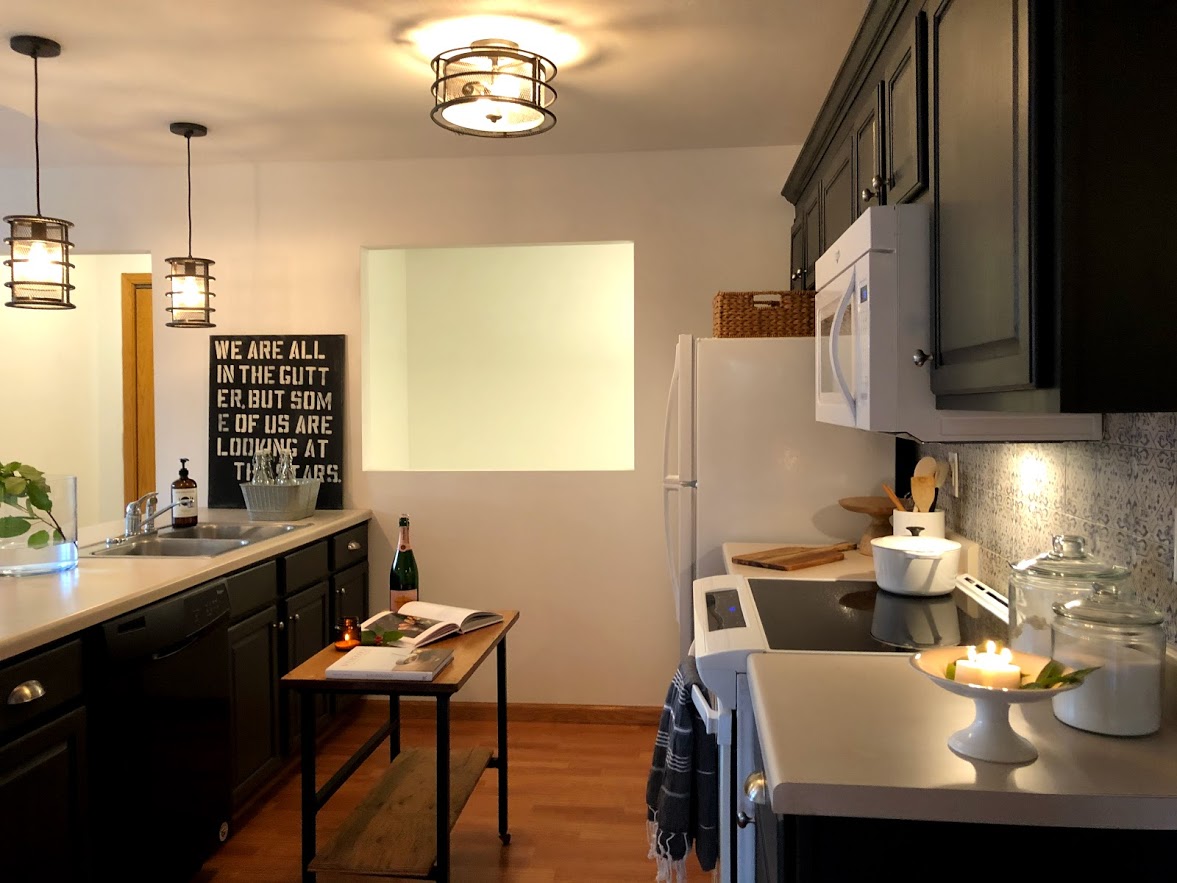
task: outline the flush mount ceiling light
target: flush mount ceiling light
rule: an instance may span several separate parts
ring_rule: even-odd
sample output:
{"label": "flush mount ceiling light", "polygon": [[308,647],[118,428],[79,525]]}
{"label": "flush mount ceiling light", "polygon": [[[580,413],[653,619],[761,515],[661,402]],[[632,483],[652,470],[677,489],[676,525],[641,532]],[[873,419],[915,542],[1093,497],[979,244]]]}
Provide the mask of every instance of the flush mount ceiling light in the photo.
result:
{"label": "flush mount ceiling light", "polygon": [[69,252],[72,245],[67,236],[72,222],[42,216],[40,192],[39,109],[38,59],[59,56],[62,47],[54,41],[37,36],[19,35],[11,38],[10,47],[18,53],[32,58],[34,71],[34,140],[36,195],[36,214],[6,216],[4,222],[10,224],[10,235],[4,241],[9,247],[9,258],[3,262],[9,269],[9,278],[4,284],[10,291],[9,307],[37,309],[74,309],[69,293],[75,288],[70,282]]}
{"label": "flush mount ceiling light", "polygon": [[458,133],[486,137],[518,137],[542,133],[555,126],[556,118],[550,108],[557,95],[550,83],[556,76],[556,67],[548,58],[520,48],[514,41],[502,39],[479,39],[467,46],[442,52],[432,60],[435,78],[432,89],[436,104],[430,116],[439,126]]}
{"label": "flush mount ceiling light", "polygon": [[206,136],[207,128],[200,124],[185,122],[174,122],[169,127],[172,133],[185,137],[187,152],[187,186],[188,250],[187,256],[166,258],[170,271],[167,276],[170,286],[167,296],[170,302],[166,309],[171,315],[168,327],[194,328],[210,328],[215,326],[211,321],[211,313],[215,311],[210,304],[210,299],[216,295],[209,289],[209,283],[215,279],[208,272],[215,261],[192,256],[192,209],[191,138]]}

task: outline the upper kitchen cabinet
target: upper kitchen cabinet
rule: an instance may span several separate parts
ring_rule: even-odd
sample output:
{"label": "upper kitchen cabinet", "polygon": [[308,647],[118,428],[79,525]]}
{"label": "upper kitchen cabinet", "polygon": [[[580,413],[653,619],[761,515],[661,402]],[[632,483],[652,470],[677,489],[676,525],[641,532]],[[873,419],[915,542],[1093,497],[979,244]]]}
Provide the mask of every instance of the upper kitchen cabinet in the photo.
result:
{"label": "upper kitchen cabinet", "polygon": [[[833,171],[850,137],[859,210],[880,203],[923,202],[931,207],[932,228],[930,384],[941,409],[1098,413],[1132,411],[1177,411],[1177,388],[1168,371],[1177,303],[1159,257],[1177,249],[1177,225],[1164,215],[1168,202],[1155,196],[1168,183],[1168,156],[1177,134],[1167,58],[1177,26],[1177,4],[1006,0],[877,0],[871,3],[782,193],[793,203]],[[878,186],[866,186],[870,104],[876,92]],[[837,235],[826,203],[818,255]],[[829,181],[817,191],[830,196]]]}

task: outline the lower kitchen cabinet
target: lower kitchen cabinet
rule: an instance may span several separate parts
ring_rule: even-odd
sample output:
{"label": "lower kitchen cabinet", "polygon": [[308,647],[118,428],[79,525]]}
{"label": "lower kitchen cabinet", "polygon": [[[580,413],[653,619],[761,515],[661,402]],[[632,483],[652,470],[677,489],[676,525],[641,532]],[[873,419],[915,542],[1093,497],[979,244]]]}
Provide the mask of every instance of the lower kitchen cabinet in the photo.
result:
{"label": "lower kitchen cabinet", "polygon": [[[286,658],[285,672],[292,669],[316,654],[327,645],[329,632],[329,582],[323,581],[286,598],[280,606],[285,608]],[[287,710],[282,714],[286,736],[284,741],[289,752],[297,750],[299,743],[299,697],[289,691],[283,691],[280,697]],[[315,697],[317,708],[316,718],[320,729],[328,723],[330,714],[330,702],[324,693]]]}
{"label": "lower kitchen cabinet", "polygon": [[87,879],[85,869],[89,864],[85,748],[86,722],[85,709],[78,707],[10,742],[0,745],[0,877],[12,881],[46,879],[47,868],[57,867],[79,880]]}
{"label": "lower kitchen cabinet", "polygon": [[[334,575],[331,579],[331,615],[329,623],[332,628],[345,616],[356,617],[361,623],[369,617],[368,588],[368,563],[364,561]],[[340,694],[332,694],[333,711],[337,713],[353,706],[363,698],[360,694]]]}
{"label": "lower kitchen cabinet", "polygon": [[278,682],[280,677],[281,640],[284,624],[279,618],[276,603],[272,603],[229,628],[229,641],[232,693],[232,800],[234,808],[239,807],[277,772],[283,761],[280,739]]}

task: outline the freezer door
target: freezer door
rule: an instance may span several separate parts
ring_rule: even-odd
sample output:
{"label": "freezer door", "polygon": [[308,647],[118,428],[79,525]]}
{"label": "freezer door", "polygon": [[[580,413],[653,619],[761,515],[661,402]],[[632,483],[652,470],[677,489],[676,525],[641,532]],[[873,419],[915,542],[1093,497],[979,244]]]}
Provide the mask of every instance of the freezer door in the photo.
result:
{"label": "freezer door", "polygon": [[693,588],[695,551],[694,504],[696,490],[688,486],[663,484],[665,537],[668,568],[674,609],[679,630],[680,658],[685,658],[689,653],[693,635]]}
{"label": "freezer door", "polygon": [[723,542],[819,543],[857,539],[865,526],[863,516],[844,511],[838,504],[839,498],[878,494],[884,481],[893,482],[895,437],[815,421],[813,405],[814,374],[813,343],[810,338],[700,339],[696,346],[696,578],[724,573]]}

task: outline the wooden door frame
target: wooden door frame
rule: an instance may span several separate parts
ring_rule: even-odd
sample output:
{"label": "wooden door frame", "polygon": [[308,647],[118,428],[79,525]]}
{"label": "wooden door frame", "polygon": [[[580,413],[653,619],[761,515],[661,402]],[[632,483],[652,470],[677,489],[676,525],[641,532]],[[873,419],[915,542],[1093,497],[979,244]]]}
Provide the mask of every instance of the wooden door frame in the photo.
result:
{"label": "wooden door frame", "polygon": [[124,500],[128,502],[153,489],[155,482],[154,379],[152,297],[152,275],[148,273],[123,273],[122,278],[122,297],[123,469]]}

